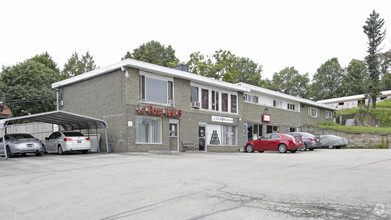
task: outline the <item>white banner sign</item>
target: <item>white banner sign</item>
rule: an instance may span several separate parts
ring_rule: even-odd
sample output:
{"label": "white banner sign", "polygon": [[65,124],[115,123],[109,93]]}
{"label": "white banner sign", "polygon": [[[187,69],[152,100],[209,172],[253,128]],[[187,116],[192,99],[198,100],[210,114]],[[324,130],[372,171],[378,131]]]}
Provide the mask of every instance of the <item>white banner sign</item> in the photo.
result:
{"label": "white banner sign", "polygon": [[212,121],[219,122],[229,123],[233,123],[233,118],[224,117],[216,116],[212,116]]}

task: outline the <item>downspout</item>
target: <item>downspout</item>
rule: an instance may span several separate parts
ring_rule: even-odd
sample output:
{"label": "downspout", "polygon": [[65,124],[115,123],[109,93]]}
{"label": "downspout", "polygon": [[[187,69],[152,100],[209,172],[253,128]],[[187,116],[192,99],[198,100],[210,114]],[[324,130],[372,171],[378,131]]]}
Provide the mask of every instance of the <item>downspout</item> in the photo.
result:
{"label": "downspout", "polygon": [[60,91],[59,93],[59,88],[56,88],[56,92],[57,106],[57,110],[59,110],[59,97]]}

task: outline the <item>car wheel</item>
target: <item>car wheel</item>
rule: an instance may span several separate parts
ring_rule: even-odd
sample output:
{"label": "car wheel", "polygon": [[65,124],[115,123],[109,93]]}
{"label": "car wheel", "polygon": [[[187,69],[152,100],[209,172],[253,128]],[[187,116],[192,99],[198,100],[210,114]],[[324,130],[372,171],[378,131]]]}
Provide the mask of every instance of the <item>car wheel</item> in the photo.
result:
{"label": "car wheel", "polygon": [[254,152],[254,147],[250,144],[246,146],[246,151],[250,153]]}
{"label": "car wheel", "polygon": [[265,151],[258,151],[258,153],[263,153]]}
{"label": "car wheel", "polygon": [[339,147],[334,147],[337,149],[341,149],[340,145]]}
{"label": "car wheel", "polygon": [[42,156],[43,154],[43,152],[36,152],[35,155],[38,156]]}
{"label": "car wheel", "polygon": [[10,150],[9,146],[7,146],[6,149],[7,153],[7,157],[11,158],[12,156],[13,158],[13,155]]}
{"label": "car wheel", "polygon": [[42,149],[42,154],[48,153],[47,152],[45,146],[43,146]]}
{"label": "car wheel", "polygon": [[307,146],[305,142],[304,145],[304,147],[300,150],[302,151],[306,151],[307,150]]}
{"label": "car wheel", "polygon": [[82,152],[83,154],[87,154],[88,152],[88,150],[83,150]]}
{"label": "car wheel", "polygon": [[62,147],[59,145],[58,148],[58,154],[60,155],[64,154]]}
{"label": "car wheel", "polygon": [[26,156],[26,153],[21,153],[22,156]]}
{"label": "car wheel", "polygon": [[311,151],[312,151],[315,149],[313,148],[308,149]]}
{"label": "car wheel", "polygon": [[296,149],[294,150],[290,150],[291,153],[296,153],[297,150]]}
{"label": "car wheel", "polygon": [[284,144],[280,144],[278,147],[278,151],[281,153],[286,153],[287,151],[287,146]]}

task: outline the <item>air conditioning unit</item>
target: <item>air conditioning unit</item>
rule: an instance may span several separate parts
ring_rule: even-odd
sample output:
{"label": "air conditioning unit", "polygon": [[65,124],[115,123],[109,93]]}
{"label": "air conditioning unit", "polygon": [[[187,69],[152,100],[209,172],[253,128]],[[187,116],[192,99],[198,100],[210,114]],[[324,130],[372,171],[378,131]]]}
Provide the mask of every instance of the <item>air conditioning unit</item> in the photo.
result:
{"label": "air conditioning unit", "polygon": [[172,99],[168,100],[168,105],[173,106],[175,106],[175,100],[170,100]]}
{"label": "air conditioning unit", "polygon": [[198,101],[194,101],[191,103],[191,107],[194,108],[195,108],[199,109],[200,107],[200,102]]}

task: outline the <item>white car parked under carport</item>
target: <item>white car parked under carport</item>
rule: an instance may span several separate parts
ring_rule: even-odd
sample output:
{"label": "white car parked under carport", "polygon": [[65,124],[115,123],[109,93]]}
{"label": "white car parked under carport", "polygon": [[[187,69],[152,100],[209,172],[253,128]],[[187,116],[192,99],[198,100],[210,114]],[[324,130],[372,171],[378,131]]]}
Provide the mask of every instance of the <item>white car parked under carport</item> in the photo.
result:
{"label": "white car parked under carport", "polygon": [[45,138],[44,144],[45,150],[48,153],[55,153],[62,154],[65,152],[80,151],[84,154],[88,153],[88,152],[91,148],[91,143],[89,138],[85,136],[81,133],[76,131],[59,131],[51,134],[49,137]]}

